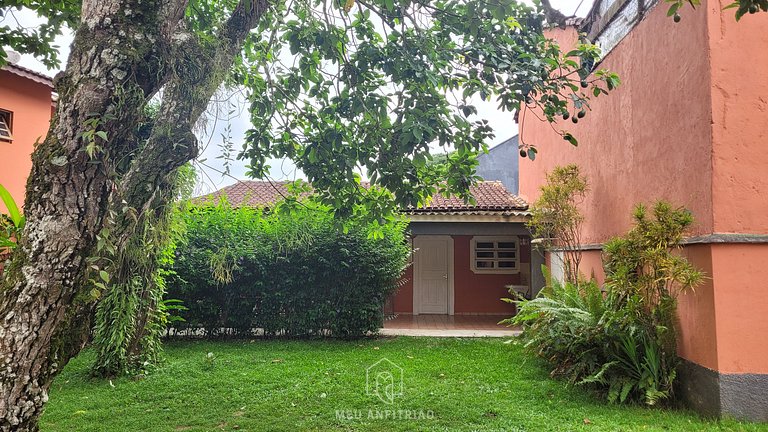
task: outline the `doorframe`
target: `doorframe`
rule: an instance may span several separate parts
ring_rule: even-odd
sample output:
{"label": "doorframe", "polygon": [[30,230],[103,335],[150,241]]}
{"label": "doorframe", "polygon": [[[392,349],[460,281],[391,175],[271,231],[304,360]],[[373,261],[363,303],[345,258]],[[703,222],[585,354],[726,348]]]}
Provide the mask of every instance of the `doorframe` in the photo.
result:
{"label": "doorframe", "polygon": [[[442,238],[447,240],[447,272],[448,276],[447,297],[448,302],[447,309],[448,315],[454,315],[454,259],[454,240],[452,236],[448,235],[418,235],[413,237],[413,245],[414,249],[418,249],[418,242],[419,238]],[[414,264],[413,279],[413,315],[419,315],[421,307],[420,300],[420,258],[418,250],[414,254],[413,266]]]}

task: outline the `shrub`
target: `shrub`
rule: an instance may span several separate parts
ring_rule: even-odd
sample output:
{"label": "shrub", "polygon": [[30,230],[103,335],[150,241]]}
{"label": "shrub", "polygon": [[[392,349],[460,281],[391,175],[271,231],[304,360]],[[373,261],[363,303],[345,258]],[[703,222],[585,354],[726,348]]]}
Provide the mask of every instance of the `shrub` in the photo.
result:
{"label": "shrub", "polygon": [[270,214],[251,208],[232,208],[225,204],[194,208],[186,213],[187,237],[178,247],[174,268],[176,275],[168,284],[168,298],[181,299],[188,310],[181,313],[186,322],[171,324],[178,330],[203,328],[207,336],[221,335],[223,330],[229,334],[250,335],[253,328],[263,328],[265,335],[358,337],[379,330],[383,320],[382,307],[385,300],[394,290],[407,262],[409,250],[404,234],[405,223],[393,222],[373,227],[350,224],[341,227],[328,208],[306,202],[290,206],[280,205]]}
{"label": "shrub", "polygon": [[564,377],[573,383],[590,385],[602,391],[611,402],[642,401],[650,405],[673,398],[673,385],[679,360],[676,354],[674,321],[677,295],[683,290],[692,289],[702,281],[703,275],[677,252],[685,230],[694,222],[691,214],[683,209],[676,209],[662,201],[655,205],[651,219],[643,206],[638,206],[634,214],[635,226],[626,236],[613,239],[604,246],[605,285],[602,292],[594,281],[567,282],[563,284],[548,278],[547,286],[535,300],[519,301],[519,313],[507,322],[523,325],[527,346],[553,365],[553,376]]}
{"label": "shrub", "polygon": [[565,166],[558,166],[545,175],[547,182],[540,189],[540,196],[530,207],[531,216],[527,224],[534,236],[542,241],[545,247],[560,249],[563,259],[563,264],[566,280],[577,283],[579,276],[579,269],[582,253],[579,247],[581,227],[584,218],[579,208],[588,190],[588,179],[582,174],[578,165],[572,164]]}

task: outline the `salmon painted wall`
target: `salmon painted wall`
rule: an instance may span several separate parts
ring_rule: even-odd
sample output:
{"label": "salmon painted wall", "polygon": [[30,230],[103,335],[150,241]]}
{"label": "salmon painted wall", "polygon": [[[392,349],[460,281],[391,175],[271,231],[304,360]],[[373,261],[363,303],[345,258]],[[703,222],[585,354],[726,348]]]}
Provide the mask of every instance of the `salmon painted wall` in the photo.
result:
{"label": "salmon painted wall", "polygon": [[[617,72],[624,83],[617,90],[592,102],[592,110],[577,126],[568,121],[554,127],[572,132],[581,141],[578,148],[571,147],[548,127],[531,116],[522,116],[521,136],[525,143],[536,144],[539,150],[535,163],[525,159],[520,162],[520,192],[529,202],[537,198],[546,173],[559,164],[578,163],[590,179],[591,189],[583,205],[586,221],[582,238],[584,243],[601,243],[631,227],[631,209],[636,204],[665,199],[692,210],[697,221],[692,235],[719,233],[768,234],[768,178],[766,174],[768,126],[762,119],[768,111],[768,78],[762,71],[768,64],[768,53],[764,49],[768,40],[768,14],[747,15],[737,23],[732,10],[722,11],[728,0],[707,2],[703,7],[688,12],[678,25],[665,16],[667,7],[657,6],[606,57],[600,66]],[[726,373],[768,373],[768,344],[764,343],[768,328],[768,291],[765,287],[768,271],[764,263],[768,258],[768,244],[704,244],[686,246],[683,253],[710,278],[694,292],[679,297],[680,355],[696,363]],[[601,280],[599,251],[587,251],[580,271],[588,276],[593,267]],[[576,37],[573,29],[556,30],[551,34],[566,48]]]}
{"label": "salmon painted wall", "polygon": [[692,291],[682,293],[678,299],[678,323],[679,327],[678,342],[678,354],[682,357],[713,370],[718,370],[718,350],[715,289],[716,282],[714,278],[713,268],[712,245],[692,245],[684,248],[683,253],[690,262],[707,276],[703,284]]}
{"label": "salmon painted wall", "polygon": [[768,244],[718,244],[712,246],[712,273],[715,285],[714,298],[717,339],[717,348],[718,370],[725,373],[757,373],[768,374],[768,281]]}
{"label": "salmon painted wall", "polygon": [[[51,88],[0,69],[0,109],[14,113],[12,131],[14,139],[11,143],[0,140],[0,183],[8,189],[20,206],[23,202],[26,181],[31,169],[31,155],[33,151],[35,142],[44,138],[48,130],[51,117]],[[0,208],[5,212],[5,207],[0,202]]]}
{"label": "salmon painted wall", "polygon": [[[571,131],[579,141],[579,147],[573,147],[533,115],[521,115],[521,136],[523,142],[536,145],[539,151],[536,160],[522,159],[519,164],[521,193],[530,203],[539,196],[539,187],[545,183],[545,174],[555,166],[578,163],[589,178],[591,189],[583,205],[586,222],[582,238],[583,243],[601,243],[613,236],[623,233],[631,226],[631,211],[638,202],[650,203],[661,198],[691,208],[697,219],[696,234],[712,232],[711,137],[710,119],[711,113],[707,35],[707,13],[686,12],[685,19],[676,25],[665,13],[666,8],[661,5],[651,9],[648,17],[626,36],[605,58],[599,67],[618,73],[623,84],[609,95],[594,99],[587,116],[575,125],[569,120],[554,125],[555,129]],[[553,30],[551,34],[566,49],[574,43],[577,31],[570,29]]]}
{"label": "salmon painted wall", "polygon": [[730,1],[710,1],[707,6],[709,30],[709,53],[711,60],[713,159],[713,195],[715,232],[768,234],[768,176],[765,169],[768,165],[768,151],[765,143],[768,138],[768,122],[764,121],[768,113],[768,75],[764,72],[768,64],[768,31],[768,14],[764,13],[744,16],[738,23],[733,18],[733,11],[721,11]]}
{"label": "salmon painted wall", "polygon": [[597,282],[601,284],[605,281],[605,276],[602,264],[602,250],[588,250],[583,252],[579,268],[579,272],[586,278],[590,280],[593,276]]}

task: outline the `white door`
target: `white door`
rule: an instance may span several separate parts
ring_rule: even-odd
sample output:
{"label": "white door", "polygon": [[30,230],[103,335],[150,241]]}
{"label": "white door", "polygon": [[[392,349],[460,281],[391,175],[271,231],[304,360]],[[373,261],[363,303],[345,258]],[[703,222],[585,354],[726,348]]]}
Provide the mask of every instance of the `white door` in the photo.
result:
{"label": "white door", "polygon": [[451,312],[449,306],[451,282],[451,268],[453,239],[449,236],[417,236],[414,240],[414,245],[417,249],[415,256],[414,304],[414,313],[431,314],[447,314]]}

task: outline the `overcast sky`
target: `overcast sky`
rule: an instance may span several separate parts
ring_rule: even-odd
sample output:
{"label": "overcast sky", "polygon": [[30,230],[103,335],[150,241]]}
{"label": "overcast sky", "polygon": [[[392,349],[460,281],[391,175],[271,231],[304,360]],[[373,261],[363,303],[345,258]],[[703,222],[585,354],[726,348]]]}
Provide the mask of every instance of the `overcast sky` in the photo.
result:
{"label": "overcast sky", "polygon": [[[228,101],[219,103],[217,107],[212,106],[209,110],[207,127],[198,134],[204,149],[199,160],[204,162],[196,164],[201,176],[197,193],[207,193],[235,182],[234,178],[245,179],[245,161],[232,161],[230,169],[231,177],[226,177],[219,173],[224,169],[223,161],[219,158],[224,135],[229,137],[236,151],[240,149],[245,132],[251,125],[243,98],[237,95],[221,95]],[[488,120],[496,135],[491,146],[503,141],[517,133],[517,125],[513,120],[513,113],[497,111],[496,103],[476,100],[479,116]],[[289,160],[270,160],[270,177],[279,180],[301,178],[302,175]],[[585,16],[594,0],[552,0],[552,5],[567,15]],[[53,76],[59,70],[49,70],[32,56],[23,55],[19,65]],[[62,61],[66,61],[69,54],[69,46],[72,40],[72,33],[67,33],[56,39]],[[24,10],[15,14],[19,21],[23,26],[35,26],[41,21],[34,13]],[[232,115],[227,114],[232,110],[236,112]]]}

